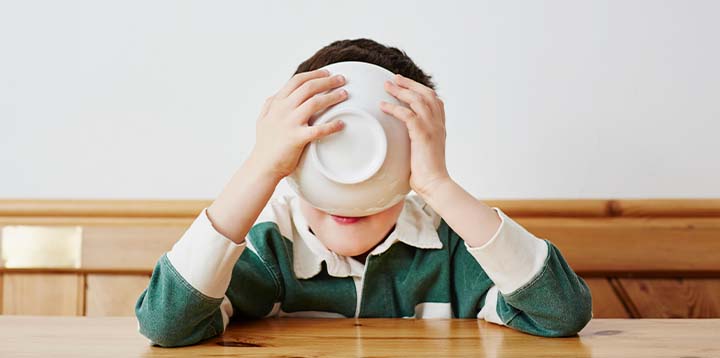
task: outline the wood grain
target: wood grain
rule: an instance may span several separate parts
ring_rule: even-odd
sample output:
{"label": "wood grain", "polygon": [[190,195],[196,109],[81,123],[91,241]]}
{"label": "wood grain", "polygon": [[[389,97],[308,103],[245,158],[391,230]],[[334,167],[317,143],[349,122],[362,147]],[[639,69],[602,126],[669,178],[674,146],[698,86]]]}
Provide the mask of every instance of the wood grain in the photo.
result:
{"label": "wood grain", "polygon": [[170,349],[151,346],[137,331],[137,321],[133,318],[90,318],[22,317],[2,316],[0,320],[0,333],[4,340],[0,348],[0,356],[49,357],[91,357],[104,356],[131,357],[187,357],[210,356],[273,357],[463,357],[476,356],[499,357],[714,357],[720,356],[720,344],[717,339],[720,320],[593,320],[577,337],[559,338],[542,338],[521,333],[514,330],[478,320],[351,319],[270,319],[231,325],[223,336],[206,341],[199,345]]}
{"label": "wood grain", "polygon": [[149,275],[153,271],[150,269],[120,269],[104,268],[94,269],[72,268],[6,268],[0,267],[0,273],[32,273],[65,274],[69,273],[76,274],[95,274],[118,275]]}
{"label": "wood grain", "polygon": [[606,200],[567,199],[569,200],[483,200],[488,206],[500,208],[503,212],[512,217],[603,217],[611,215],[612,201]]}
{"label": "wood grain", "polygon": [[74,316],[83,314],[84,298],[84,281],[82,275],[74,274],[39,274],[5,273],[3,279],[3,314],[18,315],[57,315]]}
{"label": "wood grain", "polygon": [[693,272],[707,274],[720,272],[720,261],[717,254],[720,250],[720,218],[601,218],[591,219],[569,218],[517,218],[518,222],[531,232],[539,237],[548,239],[559,248],[573,269],[582,274],[606,276],[621,275],[629,273],[648,274],[660,272],[667,274],[680,273],[684,274]]}
{"label": "wood grain", "polygon": [[602,318],[631,318],[620,299],[615,292],[606,278],[586,278],[585,280],[591,290],[593,307],[593,317]]}
{"label": "wood grain", "polygon": [[0,273],[0,313],[1,315],[3,311],[4,312],[3,304],[4,300],[4,274],[2,273]]}
{"label": "wood grain", "polygon": [[720,217],[720,199],[625,199],[612,201],[612,210],[614,214],[618,216],[635,217]]}
{"label": "wood grain", "polygon": [[641,318],[709,318],[720,317],[720,278],[712,279],[682,278],[672,279],[650,278],[652,279],[618,279]]}
{"label": "wood grain", "polygon": [[85,316],[86,304],[86,275],[76,274],[77,279],[76,294],[76,314],[74,315],[81,316]]}
{"label": "wood grain", "polygon": [[[694,217],[720,217],[720,198],[709,198],[705,199],[530,199],[513,199],[509,200],[481,199],[489,205],[499,207],[510,216],[525,217],[603,217],[616,216],[643,217],[647,216]],[[0,201],[0,216],[13,217],[135,217],[194,218],[204,208],[210,205],[211,200],[62,200],[8,199]]]}
{"label": "wood grain", "polygon": [[9,216],[52,217],[56,216],[69,217],[179,217],[191,218],[195,216],[212,202],[208,200],[0,200],[0,216]]}
{"label": "wood grain", "polygon": [[146,276],[114,275],[99,275],[91,274],[86,277],[87,286],[86,295],[86,308],[85,315],[90,316],[134,316],[134,309],[136,301],[143,290],[147,287],[150,277]]}
{"label": "wood grain", "polygon": [[194,218],[150,218],[104,217],[60,217],[62,216],[52,217],[0,216],[0,227],[7,225],[70,225],[74,226],[79,225],[84,227],[91,226],[160,226],[164,225],[175,226],[188,226],[193,222]]}
{"label": "wood grain", "polygon": [[[193,218],[199,214],[202,209],[210,205],[211,200],[25,200],[0,200],[0,216],[14,217],[162,217]],[[579,199],[502,200],[483,199],[489,205],[499,207],[510,216],[550,216],[583,217],[610,216],[614,205],[614,200]]]}
{"label": "wood grain", "polygon": [[179,225],[171,224],[162,224],[158,225],[134,225],[92,226],[84,228],[82,255],[82,268],[89,269],[138,270],[142,269],[151,271],[162,254],[170,250],[173,244],[180,238],[187,228],[184,224]]}

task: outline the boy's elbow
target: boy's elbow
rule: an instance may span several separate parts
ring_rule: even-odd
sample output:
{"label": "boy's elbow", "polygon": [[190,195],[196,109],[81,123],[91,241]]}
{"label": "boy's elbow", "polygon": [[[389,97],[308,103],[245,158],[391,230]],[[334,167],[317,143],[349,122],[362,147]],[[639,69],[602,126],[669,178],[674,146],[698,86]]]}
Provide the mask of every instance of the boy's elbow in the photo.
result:
{"label": "boy's elbow", "polygon": [[584,327],[588,324],[592,317],[591,310],[576,312],[574,316],[565,318],[563,321],[563,323],[554,336],[559,337],[565,337],[577,335]]}
{"label": "boy's elbow", "polygon": [[164,347],[177,347],[191,345],[199,342],[201,340],[191,336],[193,335],[188,335],[178,330],[177,323],[169,320],[147,318],[140,314],[137,315],[139,326],[139,332],[148,339],[149,339],[152,344]]}
{"label": "boy's elbow", "polygon": [[151,344],[156,345],[162,347],[167,347],[167,348],[184,346],[187,344],[183,344],[183,340],[179,337],[175,337],[169,336],[165,334],[159,334],[159,332],[150,332],[141,330],[141,334],[149,340]]}
{"label": "boy's elbow", "polygon": [[138,323],[138,327],[139,333],[146,337],[153,344],[164,347],[175,347],[191,345],[199,342],[203,338],[188,332],[188,329],[181,323],[174,319],[170,319],[168,315],[162,314],[143,305],[142,296],[136,307],[135,312]]}
{"label": "boy's elbow", "polygon": [[191,345],[197,343],[193,341],[189,341],[181,337],[176,337],[168,335],[161,334],[157,335],[148,336],[150,335],[145,335],[151,342],[154,345],[167,348],[179,347]]}
{"label": "boy's elbow", "polygon": [[547,336],[558,337],[565,337],[577,335],[590,321],[592,317],[592,303],[591,296],[588,294],[567,307],[558,318],[558,325],[548,332],[552,333]]}

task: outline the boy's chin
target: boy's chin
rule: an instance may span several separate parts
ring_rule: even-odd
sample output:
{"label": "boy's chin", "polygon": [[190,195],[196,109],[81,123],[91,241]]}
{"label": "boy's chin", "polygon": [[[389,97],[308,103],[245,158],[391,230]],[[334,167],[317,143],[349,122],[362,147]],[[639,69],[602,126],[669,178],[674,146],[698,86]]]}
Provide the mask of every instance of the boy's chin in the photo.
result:
{"label": "boy's chin", "polygon": [[352,257],[361,255],[365,253],[374,247],[374,245],[334,245],[334,247],[328,247],[331,251],[339,255],[348,257]]}

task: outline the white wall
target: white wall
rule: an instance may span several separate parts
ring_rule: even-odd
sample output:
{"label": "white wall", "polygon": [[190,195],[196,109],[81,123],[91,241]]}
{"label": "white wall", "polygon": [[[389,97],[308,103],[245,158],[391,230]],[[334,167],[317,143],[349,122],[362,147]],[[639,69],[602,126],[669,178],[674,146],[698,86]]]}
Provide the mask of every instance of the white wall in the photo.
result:
{"label": "white wall", "polygon": [[476,196],[496,198],[587,197],[720,197],[720,97],[720,1],[472,1],[452,3],[445,1],[129,1],[4,1],[0,2],[0,198],[213,198],[251,148],[254,140],[254,123],[262,100],[282,85],[299,62],[330,41],[344,38],[369,37],[405,49],[420,66],[433,74],[446,101],[448,124],[448,161],[451,173]]}

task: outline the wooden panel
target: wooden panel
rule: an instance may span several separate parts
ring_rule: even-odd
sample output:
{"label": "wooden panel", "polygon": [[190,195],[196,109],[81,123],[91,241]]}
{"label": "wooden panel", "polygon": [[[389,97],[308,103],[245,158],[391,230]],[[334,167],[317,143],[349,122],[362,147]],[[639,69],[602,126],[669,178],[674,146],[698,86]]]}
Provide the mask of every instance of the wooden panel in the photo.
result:
{"label": "wooden panel", "polygon": [[[196,217],[202,209],[210,205],[211,200],[0,200],[0,216],[35,217],[135,217]],[[501,207],[506,213],[512,216],[567,216],[571,217],[602,216],[607,216],[612,205],[610,200],[579,199],[551,200],[484,200],[490,205]]]}
{"label": "wooden panel", "polygon": [[0,249],[0,265],[9,268],[79,268],[81,264],[82,230],[81,226],[21,226],[13,225],[0,228],[2,235]]}
{"label": "wooden panel", "polygon": [[[720,198],[714,199],[615,199],[611,200],[597,199],[560,199],[502,200],[482,199],[490,205],[500,207],[511,216],[578,217],[625,216],[668,216],[679,217],[720,216]],[[158,217],[177,217],[194,218],[204,208],[210,205],[211,200],[0,200],[0,216],[17,217],[141,217],[145,218]]]}
{"label": "wooden panel", "polygon": [[574,270],[586,274],[614,274],[667,272],[696,273],[720,272],[720,261],[717,254],[720,250],[720,218],[599,218],[591,219],[569,218],[520,218],[516,220],[537,236],[548,239],[558,246]]}
{"label": "wooden panel", "polygon": [[630,317],[619,297],[617,296],[612,287],[606,278],[586,278],[585,280],[591,290],[593,305],[593,318],[628,318]]}
{"label": "wooden panel", "polygon": [[720,217],[720,199],[637,199],[635,200],[616,200],[612,202],[612,211],[615,215],[622,216],[649,217]]}
{"label": "wooden panel", "polygon": [[145,226],[93,226],[84,228],[82,267],[89,270],[96,269],[131,270],[143,269],[151,271],[157,261],[163,253],[168,251],[187,229],[187,225],[149,225]]}
{"label": "wooden panel", "polygon": [[[81,267],[77,272],[106,272],[110,271],[133,272],[150,272],[161,255],[170,249],[175,242],[179,239],[194,219],[162,218],[54,218],[6,217],[0,219],[0,228],[4,224],[41,225],[83,225],[83,233]],[[64,270],[50,269],[46,271],[62,272]],[[0,271],[8,270],[0,267]]]}
{"label": "wooden panel", "polygon": [[619,279],[621,284],[641,318],[720,318],[720,278],[707,279],[693,278],[678,279],[653,278],[649,279]]}
{"label": "wooden panel", "polygon": [[58,216],[73,217],[196,217],[202,210],[212,202],[207,200],[0,200],[0,216],[23,216],[46,217]]}
{"label": "wooden panel", "polygon": [[41,274],[5,273],[3,281],[3,314],[38,315],[65,315],[74,316],[83,314],[84,302],[84,280],[82,275],[74,274]]}
{"label": "wooden panel", "polygon": [[501,208],[503,212],[512,217],[602,217],[611,215],[612,202],[607,200],[581,200],[573,199],[571,200],[483,200],[488,206]]}
{"label": "wooden panel", "polygon": [[[0,314],[2,314],[3,310],[3,304],[4,293],[3,285],[4,287],[3,278],[4,274],[0,270]],[[2,229],[0,226],[0,243],[2,239]],[[0,269],[2,268],[3,264],[4,263],[0,262]]]}
{"label": "wooden panel", "polygon": [[90,226],[155,226],[169,225],[188,226],[193,222],[194,218],[116,218],[94,217],[35,217],[13,216],[0,216],[0,227],[8,225],[62,225],[81,226],[85,227]]}
{"label": "wooden panel", "polygon": [[[14,224],[33,225],[83,225],[83,232],[81,266],[79,270],[48,269],[47,272],[108,272],[112,271],[130,273],[151,272],[160,256],[171,248],[174,243],[179,239],[194,219],[160,218],[147,219],[143,218],[32,218],[19,217],[9,218],[0,218],[0,227],[10,222],[3,223],[3,219],[12,219]],[[7,269],[0,266],[0,271],[7,271]]]}
{"label": "wooden panel", "polygon": [[140,294],[147,286],[149,282],[149,276],[111,275],[99,275],[91,274],[87,276],[86,307],[86,316],[133,316],[135,304]]}

